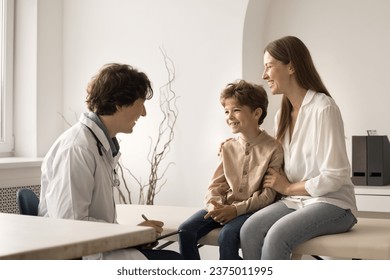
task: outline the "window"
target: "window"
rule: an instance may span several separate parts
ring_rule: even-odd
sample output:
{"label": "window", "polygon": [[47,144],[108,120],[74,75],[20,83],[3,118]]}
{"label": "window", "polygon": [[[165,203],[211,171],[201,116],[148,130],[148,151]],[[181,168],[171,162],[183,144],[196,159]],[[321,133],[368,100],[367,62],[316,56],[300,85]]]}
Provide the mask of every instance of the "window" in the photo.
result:
{"label": "window", "polygon": [[0,156],[12,156],[14,147],[13,134],[13,112],[12,114],[13,106],[12,100],[13,90],[13,39],[14,5],[14,0],[0,0],[0,56],[0,79],[1,83],[0,92]]}

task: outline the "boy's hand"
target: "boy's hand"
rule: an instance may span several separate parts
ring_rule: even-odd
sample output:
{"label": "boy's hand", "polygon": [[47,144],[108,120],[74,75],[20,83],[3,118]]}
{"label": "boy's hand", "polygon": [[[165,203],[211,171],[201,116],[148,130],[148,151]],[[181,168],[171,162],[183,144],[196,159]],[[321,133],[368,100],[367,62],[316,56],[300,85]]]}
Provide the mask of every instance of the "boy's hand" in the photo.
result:
{"label": "boy's hand", "polygon": [[227,223],[231,220],[235,218],[237,215],[237,211],[234,205],[223,205],[214,201],[211,201],[214,207],[214,209],[208,212],[204,217],[206,219],[210,217],[215,221],[223,225]]}

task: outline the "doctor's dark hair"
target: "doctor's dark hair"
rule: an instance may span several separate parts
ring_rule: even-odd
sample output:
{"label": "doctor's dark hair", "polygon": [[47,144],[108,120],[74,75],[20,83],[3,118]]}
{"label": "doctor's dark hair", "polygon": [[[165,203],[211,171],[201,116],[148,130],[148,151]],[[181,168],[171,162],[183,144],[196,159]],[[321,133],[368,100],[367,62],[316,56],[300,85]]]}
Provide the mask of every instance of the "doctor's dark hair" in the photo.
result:
{"label": "doctor's dark hair", "polygon": [[88,109],[98,115],[113,115],[117,110],[117,106],[130,106],[139,98],[146,100],[152,99],[153,91],[150,81],[145,73],[141,72],[129,65],[123,64],[112,63],[104,65],[96,75],[90,81],[87,88],[87,96],[86,101]]}
{"label": "doctor's dark hair", "polygon": [[263,122],[267,115],[268,101],[268,97],[266,92],[262,86],[255,84],[247,82],[244,80],[239,80],[234,83],[229,83],[226,87],[222,92],[220,96],[220,101],[223,107],[225,107],[225,100],[228,98],[234,98],[238,101],[241,106],[248,106],[253,112],[258,108],[262,108],[262,114],[258,121],[259,127]]}

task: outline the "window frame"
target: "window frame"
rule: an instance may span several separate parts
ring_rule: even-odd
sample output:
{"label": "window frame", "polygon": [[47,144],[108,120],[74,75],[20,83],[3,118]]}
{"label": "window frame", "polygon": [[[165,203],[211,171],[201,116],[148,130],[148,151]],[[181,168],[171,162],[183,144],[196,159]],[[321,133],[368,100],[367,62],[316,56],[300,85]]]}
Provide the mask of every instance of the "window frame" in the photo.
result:
{"label": "window frame", "polygon": [[0,120],[0,157],[13,156],[14,152],[13,118],[13,75],[14,53],[14,0],[0,0],[2,19],[3,20],[0,32],[0,53],[1,57],[0,66],[0,77],[1,81],[0,90],[0,104],[1,108],[0,113],[1,113]]}

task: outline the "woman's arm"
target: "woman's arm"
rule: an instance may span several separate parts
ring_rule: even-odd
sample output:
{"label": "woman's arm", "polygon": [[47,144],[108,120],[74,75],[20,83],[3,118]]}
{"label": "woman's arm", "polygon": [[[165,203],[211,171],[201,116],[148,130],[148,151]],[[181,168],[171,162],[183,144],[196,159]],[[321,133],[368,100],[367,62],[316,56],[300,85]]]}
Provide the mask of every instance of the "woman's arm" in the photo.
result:
{"label": "woman's arm", "polygon": [[277,192],[287,196],[300,195],[310,195],[306,190],[304,181],[295,183],[290,183],[287,178],[283,172],[279,172],[273,169],[274,168],[269,168],[267,174],[264,179],[264,186],[265,188],[269,188],[274,190]]}
{"label": "woman's arm", "polygon": [[334,104],[324,108],[319,112],[316,125],[317,133],[317,149],[315,152],[319,175],[308,179],[305,185],[306,190],[311,196],[316,197],[322,196],[332,192],[336,192],[344,185],[350,183],[351,170],[349,161],[347,156],[343,120],[340,112],[337,106]]}

